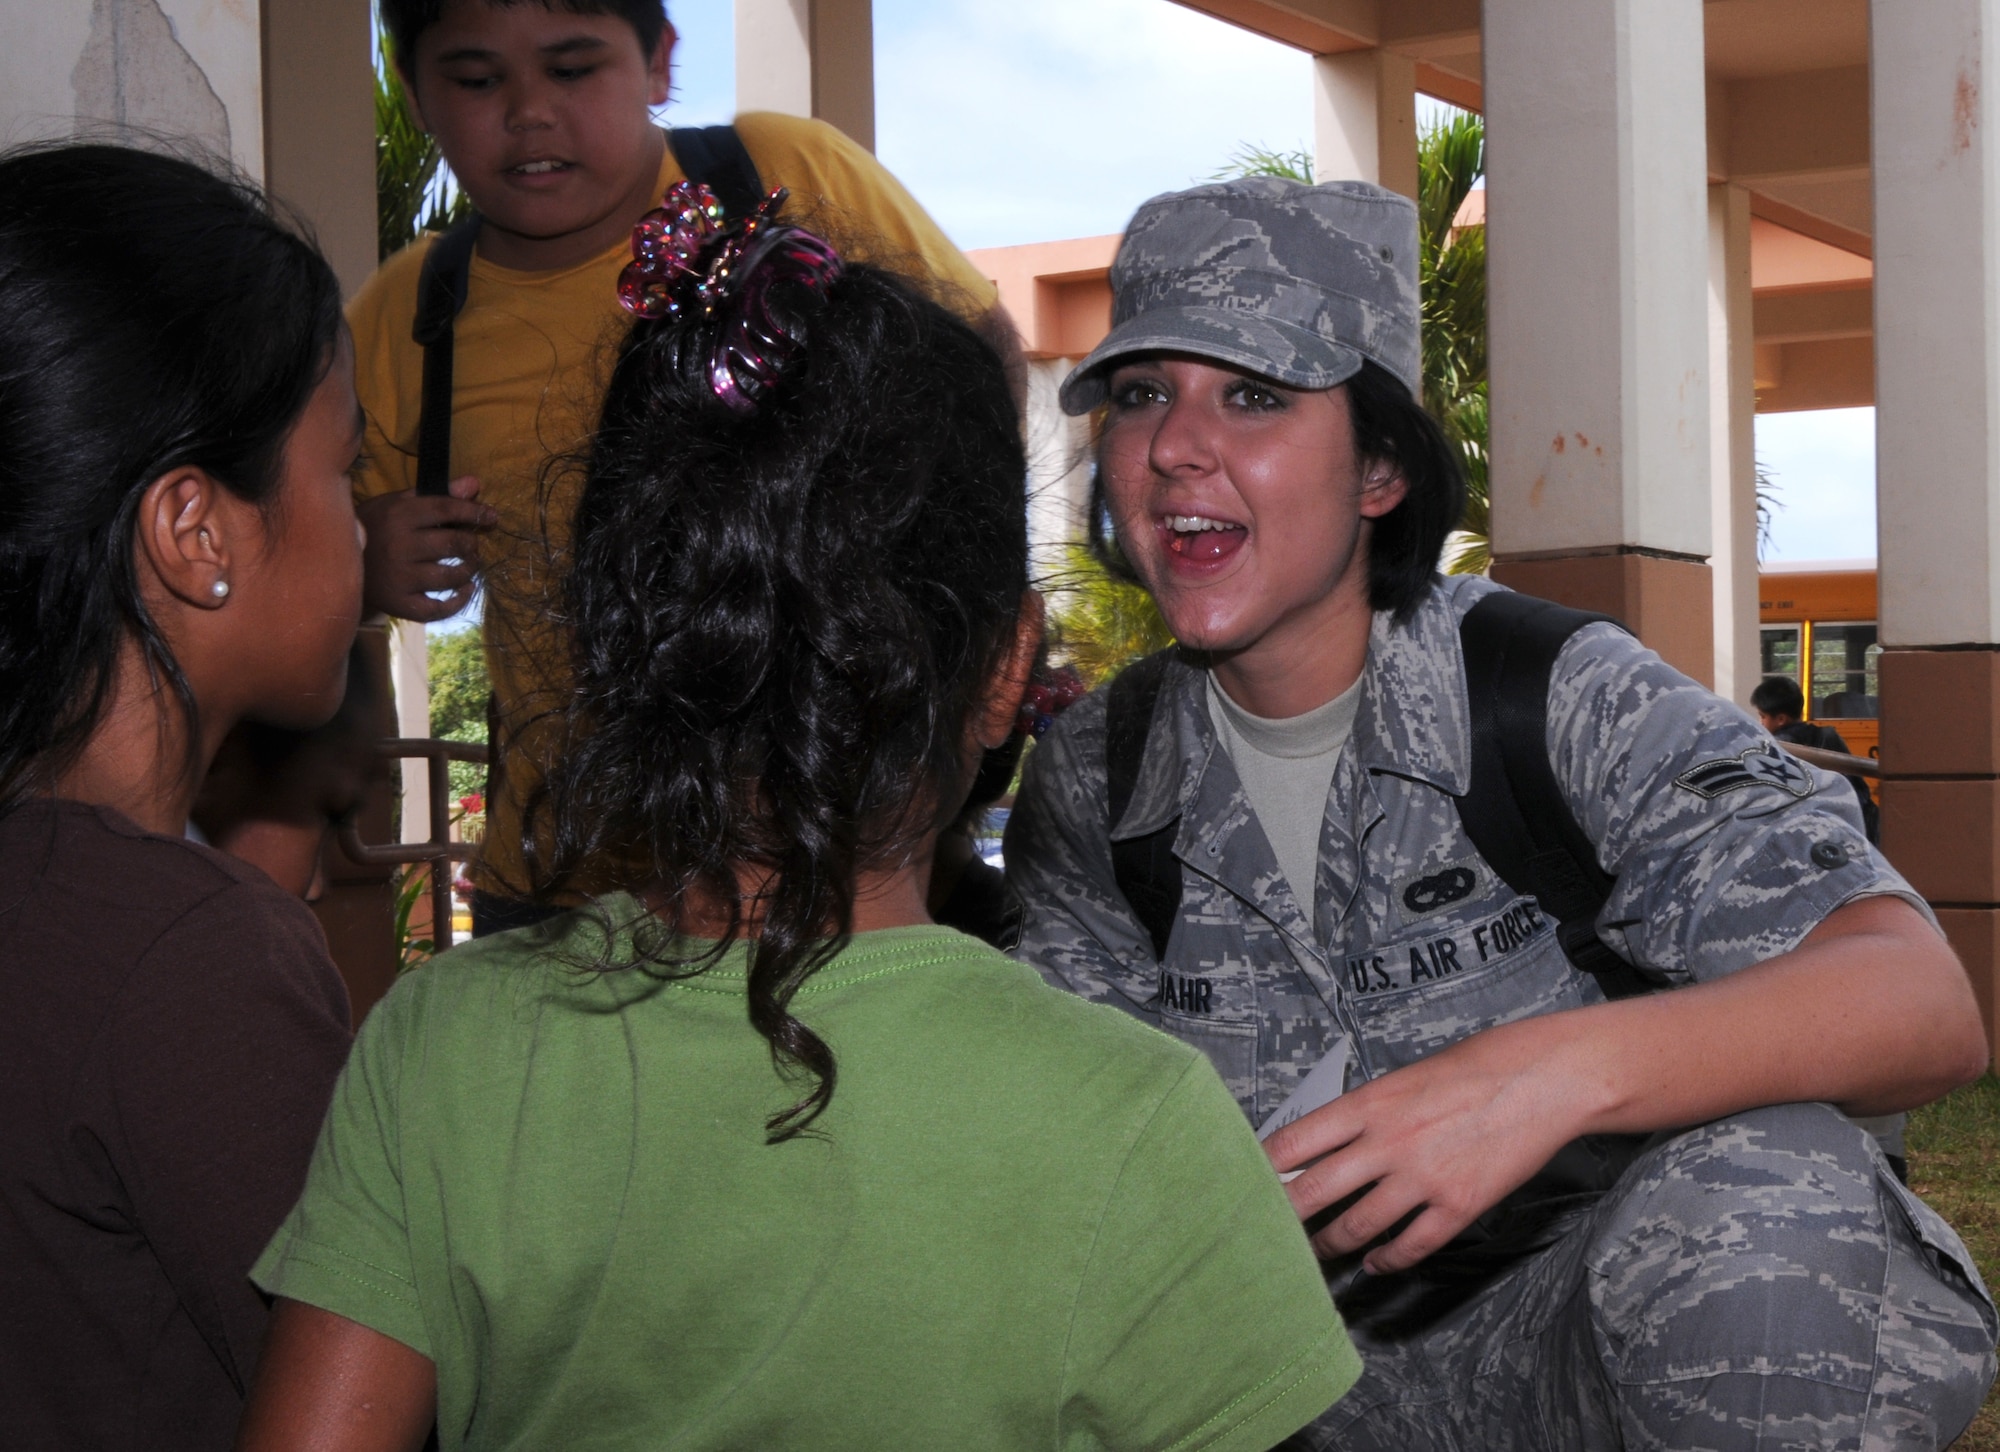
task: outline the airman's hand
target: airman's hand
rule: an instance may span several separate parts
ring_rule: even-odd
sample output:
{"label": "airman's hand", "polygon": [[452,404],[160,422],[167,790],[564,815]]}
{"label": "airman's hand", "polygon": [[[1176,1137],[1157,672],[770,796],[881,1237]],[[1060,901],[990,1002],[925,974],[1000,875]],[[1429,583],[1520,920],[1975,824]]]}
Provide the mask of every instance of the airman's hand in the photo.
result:
{"label": "airman's hand", "polygon": [[1402,1224],[1399,1233],[1370,1251],[1362,1264],[1373,1275],[1407,1269],[1445,1245],[1485,1211],[1536,1173],[1560,1147],[1581,1132],[1575,1109],[1537,1059],[1535,1043],[1558,1014],[1547,1019],[1490,1029],[1410,1066],[1389,1072],[1289,1124],[1265,1141],[1266,1151],[1279,1171],[1307,1167],[1286,1187],[1295,1210],[1305,1222],[1349,1197],[1359,1197],[1311,1236],[1316,1250],[1327,1259],[1361,1250]]}

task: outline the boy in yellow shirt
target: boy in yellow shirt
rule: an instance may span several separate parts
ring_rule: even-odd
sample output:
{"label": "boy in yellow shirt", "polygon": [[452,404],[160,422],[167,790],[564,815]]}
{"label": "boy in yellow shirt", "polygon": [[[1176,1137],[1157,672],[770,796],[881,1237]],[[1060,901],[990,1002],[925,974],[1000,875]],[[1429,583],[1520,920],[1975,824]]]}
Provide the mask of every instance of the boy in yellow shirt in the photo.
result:
{"label": "boy in yellow shirt", "polygon": [[[424,258],[437,239],[426,236],[385,263],[351,303],[359,395],[368,420],[367,460],[357,485],[368,536],[365,597],[369,610],[425,622],[456,614],[482,581],[486,653],[494,696],[495,761],[483,858],[475,869],[475,934],[519,925],[539,917],[521,847],[525,809],[554,743],[548,723],[568,685],[562,643],[551,623],[580,475],[575,456],[594,428],[603,386],[628,320],[615,295],[633,226],[684,173],[650,111],[667,100],[674,35],[661,0],[384,0],[381,11],[409,97],[482,219],[455,330],[448,495],[415,493],[424,352],[412,335]],[[804,214],[851,255],[874,257],[940,284],[969,315],[997,315],[995,292],[875,158],[829,125],[786,115],[746,113],[735,126],[765,189],[790,188],[787,214]]]}

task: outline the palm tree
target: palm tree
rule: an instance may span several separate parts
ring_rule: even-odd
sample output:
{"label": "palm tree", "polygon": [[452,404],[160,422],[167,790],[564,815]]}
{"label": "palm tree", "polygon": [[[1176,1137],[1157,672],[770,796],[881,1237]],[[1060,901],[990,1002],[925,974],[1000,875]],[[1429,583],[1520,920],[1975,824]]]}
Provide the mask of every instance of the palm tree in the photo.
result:
{"label": "palm tree", "polygon": [[1070,545],[1064,551],[1064,570],[1042,582],[1057,602],[1050,618],[1050,654],[1075,668],[1088,686],[1095,688],[1131,662],[1169,646],[1174,640],[1152,598],[1142,585],[1112,575],[1083,545]]}
{"label": "palm tree", "polygon": [[1459,227],[1456,219],[1474,185],[1484,174],[1484,120],[1473,113],[1457,112],[1424,127],[1419,136],[1419,263],[1422,304],[1423,402],[1461,453],[1467,485],[1466,513],[1446,552],[1445,569],[1455,573],[1483,573],[1489,563],[1488,422],[1485,244],[1484,224]]}
{"label": "palm tree", "polygon": [[1309,185],[1314,182],[1312,153],[1306,149],[1278,150],[1247,143],[1238,148],[1224,168],[1213,174],[1209,180],[1223,181],[1246,177],[1267,176],[1300,182]]}
{"label": "palm tree", "polygon": [[444,230],[471,212],[470,202],[452,178],[434,139],[421,129],[409,107],[391,59],[385,35],[378,40],[375,72],[376,168],[378,211],[378,260],[384,260],[428,230]]}

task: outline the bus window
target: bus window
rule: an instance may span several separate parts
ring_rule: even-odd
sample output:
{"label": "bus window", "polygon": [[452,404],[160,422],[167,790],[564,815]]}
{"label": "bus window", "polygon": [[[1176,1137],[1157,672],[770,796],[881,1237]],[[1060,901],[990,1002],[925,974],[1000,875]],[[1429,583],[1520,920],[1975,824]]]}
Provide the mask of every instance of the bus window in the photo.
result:
{"label": "bus window", "polygon": [[1881,652],[1875,622],[1813,622],[1811,634],[1811,676],[1807,691],[1812,717],[1832,719],[1872,719],[1878,716],[1878,660]]}
{"label": "bus window", "polygon": [[1800,679],[1800,652],[1801,630],[1797,623],[1761,626],[1761,673],[1765,675],[1782,675]]}

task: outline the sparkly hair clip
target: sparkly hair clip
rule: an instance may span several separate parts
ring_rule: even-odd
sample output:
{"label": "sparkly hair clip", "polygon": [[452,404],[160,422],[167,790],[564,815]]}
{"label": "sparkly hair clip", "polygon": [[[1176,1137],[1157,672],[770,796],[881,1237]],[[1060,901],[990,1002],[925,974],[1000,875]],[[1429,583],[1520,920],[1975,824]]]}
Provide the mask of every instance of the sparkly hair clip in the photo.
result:
{"label": "sparkly hair clip", "polygon": [[620,303],[641,319],[696,319],[716,330],[708,343],[706,369],[712,393],[737,413],[753,410],[804,341],[799,320],[772,306],[772,288],[779,283],[799,284],[822,295],[843,270],[840,258],[828,243],[808,231],[774,221],[789,194],[783,187],[769,194],[748,218],[729,224],[721,204],[707,186],[681,181],[669,189],[661,206],[647,213],[633,230],[632,261],[619,276]]}

